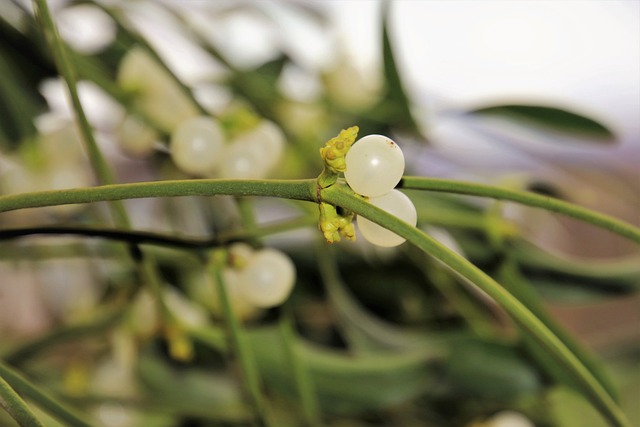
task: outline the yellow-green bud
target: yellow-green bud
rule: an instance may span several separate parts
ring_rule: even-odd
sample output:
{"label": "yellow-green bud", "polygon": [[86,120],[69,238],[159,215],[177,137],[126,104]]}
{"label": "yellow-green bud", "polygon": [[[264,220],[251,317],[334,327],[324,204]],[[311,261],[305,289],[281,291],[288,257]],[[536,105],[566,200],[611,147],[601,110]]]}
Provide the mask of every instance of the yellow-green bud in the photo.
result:
{"label": "yellow-green bud", "polygon": [[350,147],[355,141],[359,130],[358,126],[353,126],[351,127],[340,131],[339,135],[329,140],[324,147],[320,149],[320,153],[325,165],[331,172],[338,173],[346,171],[345,156]]}

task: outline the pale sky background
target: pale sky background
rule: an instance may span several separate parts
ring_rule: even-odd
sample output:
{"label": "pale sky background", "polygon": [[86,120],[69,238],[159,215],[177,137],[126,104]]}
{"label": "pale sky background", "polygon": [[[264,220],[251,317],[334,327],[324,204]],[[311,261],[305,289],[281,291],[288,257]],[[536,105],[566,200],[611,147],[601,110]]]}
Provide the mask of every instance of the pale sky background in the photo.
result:
{"label": "pale sky background", "polygon": [[[640,2],[633,0],[546,0],[518,1],[496,0],[396,0],[391,2],[390,12],[392,40],[405,84],[417,107],[418,117],[428,123],[433,141],[446,141],[447,150],[463,150],[471,141],[478,151],[476,158],[488,160],[496,154],[475,128],[470,134],[467,124],[441,113],[453,109],[463,109],[495,102],[524,101],[571,109],[599,120],[613,129],[619,137],[619,144],[602,151],[601,147],[574,150],[566,144],[548,148],[553,155],[616,160],[631,170],[640,162]],[[380,24],[381,2],[377,0],[309,0],[301,2],[327,12],[335,28],[328,33],[292,12],[285,1],[261,0],[243,3],[256,4],[269,14],[276,27],[258,14],[228,14],[212,23],[198,8],[220,8],[240,4],[235,1],[163,0],[167,4],[191,11],[223,52],[228,52],[247,64],[256,65],[275,56],[282,45],[304,67],[310,70],[324,66],[335,56],[336,40],[349,55],[349,60],[362,71],[375,74],[380,72]],[[138,18],[141,30],[156,39],[159,51],[186,81],[196,81],[202,77],[210,78],[215,69],[206,59],[172,36],[171,23],[163,22],[160,8],[142,9],[139,5],[159,5],[153,2],[123,2]],[[97,26],[86,26],[87,19],[78,19],[87,32],[96,31]],[[503,164],[510,154],[503,150],[499,153]],[[70,34],[80,34],[77,27]]]}
{"label": "pale sky background", "polygon": [[[394,43],[408,82],[411,86],[426,93],[434,92],[453,102],[474,103],[483,98],[523,96],[572,103],[604,113],[618,124],[626,117],[638,122],[640,115],[640,2],[631,0],[607,0],[585,1],[577,0],[539,1],[469,0],[405,0],[392,2],[391,13]],[[344,41],[356,61],[363,67],[378,63],[379,6],[377,1],[324,1],[345,37]]]}

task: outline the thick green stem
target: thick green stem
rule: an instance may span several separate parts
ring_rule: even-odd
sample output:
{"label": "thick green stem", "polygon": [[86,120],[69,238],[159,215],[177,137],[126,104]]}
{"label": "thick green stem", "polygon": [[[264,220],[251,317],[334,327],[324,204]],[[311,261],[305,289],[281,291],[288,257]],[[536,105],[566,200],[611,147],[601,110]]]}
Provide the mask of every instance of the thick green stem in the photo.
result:
{"label": "thick green stem", "polygon": [[598,213],[576,205],[546,196],[539,195],[534,193],[514,190],[480,184],[444,179],[405,176],[401,182],[398,188],[425,190],[478,196],[510,201],[559,213],[572,217],[608,230],[640,244],[640,229],[632,225],[604,214]]}
{"label": "thick green stem", "polygon": [[[71,409],[30,382],[23,376],[5,364],[0,361],[0,377],[2,377],[16,390],[29,398],[56,418],[70,426],[77,427],[89,427],[91,424],[84,420]],[[28,426],[38,426],[42,424],[24,424]]]}
{"label": "thick green stem", "polygon": [[[79,98],[77,86],[77,73],[68,51],[58,32],[47,4],[46,0],[34,0],[36,17],[52,50],[54,59],[58,68],[68,87],[71,103],[75,112],[79,127],[89,159],[99,181],[103,184],[113,184],[115,181],[113,172],[101,152],[94,137],[92,128],[89,123]],[[139,274],[149,286],[156,299],[156,303],[165,323],[170,324],[174,322],[161,293],[161,279],[154,261],[151,257],[145,256],[138,246],[132,245],[131,250],[132,254],[140,254],[139,261],[135,263]],[[119,200],[114,200],[109,205],[114,221],[117,226],[127,229],[131,228],[131,223],[123,203]]]}
{"label": "thick green stem", "polygon": [[164,197],[232,195],[239,196],[254,196],[277,197],[300,200],[316,201],[316,179],[300,180],[244,180],[204,179],[202,180],[192,180],[164,181],[108,185],[86,188],[62,190],[56,190],[0,196],[0,213],[19,209],[62,205],[141,198]]}
{"label": "thick green stem", "polygon": [[[36,16],[51,49],[57,66],[68,87],[71,103],[76,114],[80,130],[89,159],[100,182],[104,184],[111,184],[115,182],[113,174],[109,166],[105,160],[98,146],[78,95],[76,71],[70,59],[66,48],[58,32],[47,4],[46,0],[34,0]],[[123,205],[119,202],[110,205],[115,222],[120,226],[129,226],[129,221]]]}
{"label": "thick green stem", "polygon": [[21,426],[27,427],[38,426],[45,427],[32,412],[28,406],[5,380],[0,375],[0,407],[7,411],[12,418]]}
{"label": "thick green stem", "polygon": [[325,189],[321,192],[321,200],[348,209],[396,233],[450,268],[463,278],[480,288],[496,301],[510,316],[514,321],[531,335],[559,364],[563,366],[581,388],[583,392],[610,422],[614,426],[627,427],[631,425],[621,410],[603,386],[591,373],[578,357],[539,319],[524,305],[502,286],[467,260],[418,229],[402,221],[356,196],[351,190],[339,184]]}
{"label": "thick green stem", "polygon": [[[261,387],[262,382],[257,365],[250,348],[250,344],[247,340],[243,328],[234,312],[230,297],[224,279],[222,272],[222,267],[215,259],[208,269],[213,278],[218,296],[220,300],[223,313],[227,326],[232,346],[236,353],[242,369],[242,374],[249,396],[254,407],[261,427],[270,426],[265,399],[263,397]],[[207,280],[211,280],[210,276],[207,276]]]}
{"label": "thick green stem", "polygon": [[288,364],[291,368],[297,390],[302,411],[306,425],[310,427],[322,426],[319,405],[315,390],[315,386],[309,372],[307,364],[300,353],[300,349],[296,335],[293,309],[290,300],[283,306],[279,325],[279,329],[282,340],[286,358]]}

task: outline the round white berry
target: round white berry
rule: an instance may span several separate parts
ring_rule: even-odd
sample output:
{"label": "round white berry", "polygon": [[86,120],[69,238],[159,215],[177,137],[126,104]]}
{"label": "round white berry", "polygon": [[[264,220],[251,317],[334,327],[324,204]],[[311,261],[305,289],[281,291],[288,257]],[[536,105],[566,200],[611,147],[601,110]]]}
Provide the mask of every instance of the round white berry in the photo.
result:
{"label": "round white berry", "polygon": [[231,142],[225,151],[225,155],[221,165],[219,173],[221,178],[242,179],[255,179],[265,177],[267,169],[263,160],[260,156],[253,141],[249,139],[238,139]]}
{"label": "round white berry", "polygon": [[295,267],[293,263],[287,255],[275,249],[268,248],[258,251],[249,261],[245,268],[240,271],[239,288],[242,295],[247,302],[257,307],[266,308],[273,307],[281,304],[287,299],[293,288],[296,276]]}
{"label": "round white berry", "polygon": [[397,144],[389,138],[381,135],[368,135],[355,142],[346,155],[345,159],[346,165],[345,178],[349,186],[357,193],[369,197],[380,196],[392,190],[398,183],[402,177],[405,165],[403,153]]}
{"label": "round white berry", "polygon": [[219,126],[212,118],[204,116],[199,116],[188,120],[183,123],[176,129],[171,138],[170,149],[171,156],[177,167],[186,173],[196,175],[206,175],[211,174],[220,162],[222,157],[224,146],[224,136]]}
{"label": "round white berry", "polygon": [[132,156],[141,157],[145,157],[151,155],[154,150],[154,145],[158,138],[158,133],[152,128],[142,122],[132,115],[127,115],[118,129],[118,142],[123,151]]}
{"label": "round white berry", "polygon": [[172,132],[184,122],[189,119],[198,116],[198,111],[195,105],[184,93],[167,72],[149,53],[141,48],[137,47],[129,50],[120,63],[118,70],[117,81],[120,86],[133,94],[132,101],[133,105],[150,119],[158,129],[168,133]]}
{"label": "round white berry", "polygon": [[255,145],[256,150],[260,152],[260,156],[263,160],[264,166],[269,172],[280,160],[284,152],[285,144],[285,137],[281,129],[274,123],[265,119],[255,128],[249,134]]}
{"label": "round white berry", "polygon": [[[397,190],[393,190],[388,193],[378,197],[374,197],[369,200],[371,204],[385,211],[410,224],[415,226],[417,222],[417,212],[411,200],[403,193]],[[404,238],[367,219],[362,217],[358,217],[357,224],[359,231],[366,240],[378,246],[387,247],[393,247],[402,244],[405,240]]]}
{"label": "round white berry", "polygon": [[224,178],[247,179],[256,179],[266,177],[281,159],[284,152],[285,142],[284,134],[274,123],[265,120],[252,130],[241,135],[231,142],[226,152],[220,170],[220,176]]}
{"label": "round white berry", "polygon": [[508,411],[502,411],[496,414],[489,419],[488,425],[492,427],[535,427],[534,423],[530,420],[524,415],[518,412],[514,411],[506,410]]}

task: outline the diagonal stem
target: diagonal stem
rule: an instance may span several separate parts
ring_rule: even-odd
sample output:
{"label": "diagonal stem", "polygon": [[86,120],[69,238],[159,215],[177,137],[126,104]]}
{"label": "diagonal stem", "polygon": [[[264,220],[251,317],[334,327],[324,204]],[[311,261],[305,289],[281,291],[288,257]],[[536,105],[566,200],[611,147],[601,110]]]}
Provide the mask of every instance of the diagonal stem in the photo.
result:
{"label": "diagonal stem", "polygon": [[613,426],[630,427],[629,421],[614,400],[599,381],[591,373],[579,358],[537,317],[513,295],[493,279],[467,260],[418,229],[404,222],[363,200],[343,185],[336,185],[322,190],[321,197],[323,201],[348,209],[398,234],[454,271],[461,277],[482,289],[502,307],[516,323],[520,326],[543,348],[553,357],[559,365],[563,366],[581,388],[582,391],[607,419]]}

